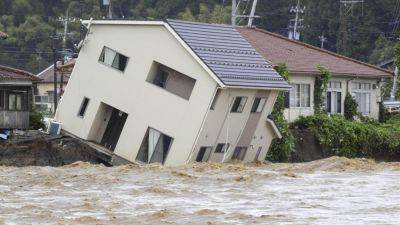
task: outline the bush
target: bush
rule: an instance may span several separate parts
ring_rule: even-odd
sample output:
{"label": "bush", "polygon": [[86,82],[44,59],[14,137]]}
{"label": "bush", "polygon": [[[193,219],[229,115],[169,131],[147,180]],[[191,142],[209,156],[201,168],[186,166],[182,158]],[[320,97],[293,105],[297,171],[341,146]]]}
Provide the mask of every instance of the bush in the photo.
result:
{"label": "bush", "polygon": [[[292,152],[294,151],[294,138],[290,131],[289,126],[287,122],[284,117],[283,112],[285,108],[285,103],[284,105],[285,99],[284,92],[280,92],[278,96],[272,112],[271,116],[278,128],[282,135],[282,139],[274,139],[271,144],[266,159],[273,162],[288,162]],[[275,67],[276,71],[285,79],[288,80],[289,74],[285,65],[280,63],[279,65]]]}
{"label": "bush", "polygon": [[361,157],[384,158],[389,159],[400,158],[400,118],[394,118],[386,123],[380,124],[372,120],[368,120],[368,122],[356,121],[349,121],[339,115],[332,116],[322,115],[314,115],[316,116],[305,117],[301,117],[292,125],[300,129],[308,129],[317,137],[321,145],[324,149],[328,150],[331,155],[335,155],[347,157]]}
{"label": "bush", "polygon": [[347,92],[345,97],[344,106],[344,117],[348,120],[354,120],[354,118],[358,115],[358,111],[357,110],[358,104],[351,94],[348,92]]}
{"label": "bush", "polygon": [[44,129],[45,129],[46,125],[45,127],[44,119],[42,114],[38,112],[30,112],[29,117],[29,129],[33,130]]}

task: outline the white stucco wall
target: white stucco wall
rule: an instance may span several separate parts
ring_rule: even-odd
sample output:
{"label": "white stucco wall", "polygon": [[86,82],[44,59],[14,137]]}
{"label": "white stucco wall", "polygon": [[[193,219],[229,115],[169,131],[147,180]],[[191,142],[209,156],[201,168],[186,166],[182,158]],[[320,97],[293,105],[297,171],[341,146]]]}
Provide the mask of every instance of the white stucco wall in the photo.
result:
{"label": "white stucco wall", "polygon": [[[196,139],[214,93],[217,84],[201,66],[165,27],[158,25],[92,25],[88,40],[82,49],[57,112],[56,119],[63,123],[63,129],[83,139],[87,139],[101,102],[105,103],[129,114],[115,151],[116,154],[130,161],[134,161],[144,136],[148,127],[152,127],[170,136],[174,139],[167,158],[165,165],[179,165],[185,163]],[[184,99],[146,81],[147,76],[154,60],[197,80],[189,100]],[[121,72],[97,62],[104,45],[130,57],[125,71]],[[79,118],[77,114],[82,101],[85,96],[91,99],[84,118]]]}

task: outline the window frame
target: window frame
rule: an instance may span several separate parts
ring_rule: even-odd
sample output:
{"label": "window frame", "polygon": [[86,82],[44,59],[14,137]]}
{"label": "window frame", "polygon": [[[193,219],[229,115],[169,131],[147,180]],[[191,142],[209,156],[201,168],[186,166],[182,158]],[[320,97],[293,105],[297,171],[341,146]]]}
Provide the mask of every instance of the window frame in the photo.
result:
{"label": "window frame", "polygon": [[[136,156],[135,161],[138,162],[146,164],[159,163],[161,162],[152,162],[152,161],[154,154],[155,149],[154,151],[153,149],[152,155],[149,155],[147,151],[147,162],[144,162],[139,159],[139,155],[143,145],[144,144],[146,143],[146,136],[149,140],[150,136],[150,131],[152,130],[160,134],[159,135],[159,136],[156,143],[155,143],[154,147],[158,146],[159,143],[161,139],[161,136],[164,136],[170,138],[170,142],[168,148],[167,153],[163,159],[163,160],[161,163],[163,166],[167,160],[170,153],[171,148],[174,142],[174,138],[171,136],[164,133],[159,130],[152,127],[148,126],[144,135],[139,149]],[[146,150],[149,151],[149,149]]]}
{"label": "window frame", "polygon": [[[248,98],[247,96],[236,96],[233,100],[232,105],[230,111],[232,113],[242,113],[244,110],[246,106]],[[240,97],[240,101],[238,106],[236,110],[234,112],[234,107],[237,99],[239,99]],[[243,105],[242,102],[242,101],[244,98],[244,102]],[[242,107],[240,109],[241,103],[242,105]]]}
{"label": "window frame", "polygon": [[[215,148],[214,151],[214,153],[225,153],[229,150],[230,146],[230,143],[218,143]],[[219,151],[219,146],[222,146],[220,150]]]}
{"label": "window frame", "polygon": [[[267,102],[267,97],[255,97],[253,103],[251,110],[251,113],[262,113],[262,112],[264,109]],[[255,106],[257,99],[259,99],[258,104],[257,102],[257,107],[255,107]],[[259,111],[260,105],[262,102],[261,111]]]}
{"label": "window frame", "polygon": [[[124,54],[121,53],[109,47],[105,46],[103,46],[103,48],[101,52],[99,57],[98,62],[106,66],[122,73],[124,73],[128,65],[130,58]],[[126,61],[125,66],[123,70],[120,70],[120,69],[113,66],[115,60],[117,55],[120,55],[126,58]],[[104,56],[102,55],[105,54],[105,49],[108,49],[116,53],[111,64],[110,65],[107,63],[101,60]]]}
{"label": "window frame", "polygon": [[[87,111],[88,105],[89,107],[90,100],[91,99],[85,96],[82,101],[79,108],[77,116],[81,118],[84,118]],[[86,106],[85,103],[86,99],[87,101]],[[81,113],[82,111],[83,109],[83,113]],[[85,104],[85,108],[84,106]]]}
{"label": "window frame", "polygon": [[[289,108],[307,108],[307,109],[311,108],[311,84],[309,83],[291,83],[292,88],[289,92]],[[308,88],[308,98],[302,101],[302,97],[304,97],[304,93],[302,93],[302,87],[304,88],[306,85]],[[302,104],[302,102],[305,101],[306,103],[304,107]],[[297,85],[299,87],[298,94],[297,91]],[[297,105],[297,100],[299,104],[299,106],[297,106]],[[294,93],[294,97],[292,97],[293,95]]]}

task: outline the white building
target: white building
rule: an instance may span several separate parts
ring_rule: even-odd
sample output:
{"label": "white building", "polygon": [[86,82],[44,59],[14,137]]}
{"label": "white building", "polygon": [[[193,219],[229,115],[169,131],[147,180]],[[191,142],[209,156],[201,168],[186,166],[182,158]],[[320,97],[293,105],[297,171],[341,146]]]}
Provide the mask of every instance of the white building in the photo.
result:
{"label": "white building", "polygon": [[329,114],[343,114],[345,96],[347,92],[351,93],[358,103],[358,109],[361,114],[377,119],[379,116],[379,103],[382,101],[381,92],[382,85],[385,79],[390,79],[394,76],[391,71],[384,69],[319,48],[297,41],[291,40],[285,37],[259,29],[247,28],[238,28],[239,32],[254,46],[256,50],[275,66],[283,62],[287,67],[290,73],[290,77],[289,81],[293,88],[287,96],[287,103],[285,113],[286,120],[293,121],[300,116],[314,115],[314,100],[313,102],[315,77],[320,74],[318,67],[321,66],[327,69],[332,75],[326,95],[326,109]]}
{"label": "white building", "polygon": [[273,107],[279,90],[288,90],[290,87],[241,35],[234,27],[226,25],[215,25],[171,20],[167,22],[113,21],[103,21],[84,21],[89,30],[54,119],[62,123],[63,130],[85,140],[92,141],[114,152],[115,162],[127,160],[131,162],[148,163],[158,162],[167,165],[180,165],[195,161],[211,161],[224,162],[232,159],[248,161],[264,160],[272,139],[281,136],[273,122],[267,118]]}

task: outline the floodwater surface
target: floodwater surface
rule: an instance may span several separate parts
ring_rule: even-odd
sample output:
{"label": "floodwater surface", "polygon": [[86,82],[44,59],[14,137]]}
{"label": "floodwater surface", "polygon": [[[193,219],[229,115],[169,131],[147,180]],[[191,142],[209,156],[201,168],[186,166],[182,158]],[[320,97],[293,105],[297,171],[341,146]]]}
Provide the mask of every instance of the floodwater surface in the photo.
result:
{"label": "floodwater surface", "polygon": [[108,167],[79,162],[67,166],[55,168],[49,167],[26,167],[22,168],[0,167],[0,224],[226,224],[382,224],[400,224],[400,163],[376,163],[370,160],[333,157],[328,159],[302,164],[254,164],[250,165],[234,164],[196,164],[182,167],[164,168],[156,165],[143,167],[131,166]]}

